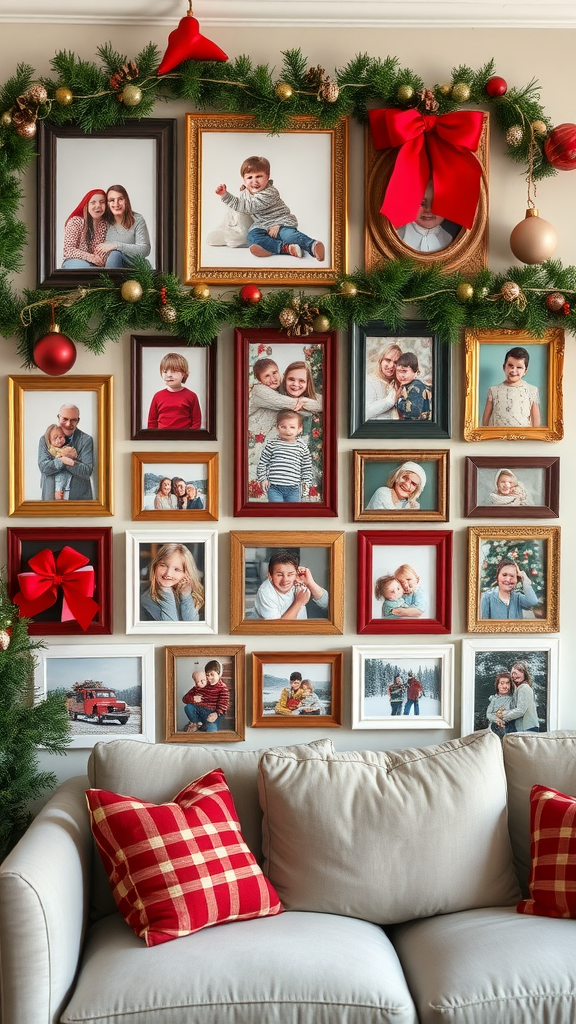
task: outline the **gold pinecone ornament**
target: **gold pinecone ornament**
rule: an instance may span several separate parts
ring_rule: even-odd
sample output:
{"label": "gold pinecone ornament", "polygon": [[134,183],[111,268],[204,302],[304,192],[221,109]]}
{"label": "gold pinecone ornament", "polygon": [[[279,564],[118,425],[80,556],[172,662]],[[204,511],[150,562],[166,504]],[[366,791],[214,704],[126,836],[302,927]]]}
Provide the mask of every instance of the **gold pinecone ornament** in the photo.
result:
{"label": "gold pinecone ornament", "polygon": [[300,298],[296,297],[291,300],[290,306],[283,309],[278,316],[283,329],[285,330],[288,336],[306,336],[314,332],[314,322],[319,313],[318,308],[312,306],[306,301]]}

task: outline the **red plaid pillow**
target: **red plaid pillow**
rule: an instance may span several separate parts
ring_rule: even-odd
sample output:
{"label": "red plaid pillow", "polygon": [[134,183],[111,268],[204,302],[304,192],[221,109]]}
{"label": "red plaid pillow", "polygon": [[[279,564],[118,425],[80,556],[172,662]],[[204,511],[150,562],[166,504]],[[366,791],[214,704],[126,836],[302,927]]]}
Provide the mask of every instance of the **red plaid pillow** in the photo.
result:
{"label": "red plaid pillow", "polygon": [[555,790],[536,785],[532,788],[530,798],[532,868],[529,883],[530,899],[522,900],[516,909],[522,913],[559,918],[576,918],[576,798],[561,793]]}
{"label": "red plaid pillow", "polygon": [[151,946],[224,922],[278,914],[283,909],[275,890],[265,877],[242,837],[235,807],[222,770],[217,768],[187,786],[169,804],[157,805],[103,790],[91,789],[86,793],[93,833],[120,912],[138,936]]}

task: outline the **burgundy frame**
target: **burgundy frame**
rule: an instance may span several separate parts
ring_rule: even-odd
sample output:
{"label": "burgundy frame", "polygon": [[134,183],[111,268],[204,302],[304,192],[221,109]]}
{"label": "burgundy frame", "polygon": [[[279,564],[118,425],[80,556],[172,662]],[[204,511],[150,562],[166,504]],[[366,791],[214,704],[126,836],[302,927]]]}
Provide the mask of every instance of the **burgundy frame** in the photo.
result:
{"label": "burgundy frame", "polygon": [[24,542],[38,542],[55,551],[67,545],[74,546],[75,541],[92,541],[96,543],[97,557],[95,566],[96,584],[94,598],[100,606],[100,610],[87,629],[83,630],[77,621],[30,621],[29,630],[30,635],[112,635],[112,527],[73,528],[67,524],[64,531],[61,527],[39,528],[7,528],[7,576],[9,595],[12,600],[19,590],[17,576],[22,570],[22,547]]}
{"label": "burgundy frame", "polygon": [[[453,530],[394,530],[374,531],[358,531],[358,573],[357,634],[426,634],[449,633],[451,629],[451,616],[452,594],[451,579]],[[437,548],[436,597],[436,614],[434,618],[384,620],[380,618],[372,619],[372,589],[373,547],[378,546],[427,545]]]}
{"label": "burgundy frame", "polygon": [[[271,329],[235,329],[235,424],[234,517],[300,517],[305,518],[337,516],[337,419],[336,332],[312,333],[305,337],[289,337],[283,332]],[[275,503],[250,501],[248,495],[248,344],[266,342],[273,344],[325,344],[322,423],[324,437],[323,456],[323,500],[319,502],[281,502]]]}
{"label": "burgundy frame", "polygon": [[[509,456],[503,457],[494,456],[482,457],[466,457],[465,468],[465,487],[464,516],[468,518],[488,518],[511,519],[538,518],[559,518],[559,457],[513,457]],[[539,468],[545,470],[544,485],[544,496],[545,504],[538,506],[500,506],[494,505],[482,506],[477,504],[477,491],[478,469],[485,468],[497,470],[506,468],[513,470],[527,468]]]}

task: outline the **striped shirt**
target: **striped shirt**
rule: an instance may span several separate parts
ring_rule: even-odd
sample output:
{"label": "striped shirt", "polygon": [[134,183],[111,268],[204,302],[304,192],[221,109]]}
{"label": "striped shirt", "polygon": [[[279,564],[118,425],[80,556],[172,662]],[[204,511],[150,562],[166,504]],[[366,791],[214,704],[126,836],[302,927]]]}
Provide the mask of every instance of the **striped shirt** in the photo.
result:
{"label": "striped shirt", "polygon": [[226,191],[222,197],[222,201],[235,210],[249,215],[253,218],[254,226],[266,229],[274,225],[297,227],[298,223],[297,218],[291,212],[270,179],[268,185],[260,192],[252,194],[246,189],[237,197]]}
{"label": "striped shirt", "polygon": [[266,441],[261,453],[257,468],[257,480],[267,479],[272,485],[283,486],[292,486],[310,482],[312,478],[312,461],[310,452],[305,443],[298,439],[294,442],[288,442],[278,438]]}

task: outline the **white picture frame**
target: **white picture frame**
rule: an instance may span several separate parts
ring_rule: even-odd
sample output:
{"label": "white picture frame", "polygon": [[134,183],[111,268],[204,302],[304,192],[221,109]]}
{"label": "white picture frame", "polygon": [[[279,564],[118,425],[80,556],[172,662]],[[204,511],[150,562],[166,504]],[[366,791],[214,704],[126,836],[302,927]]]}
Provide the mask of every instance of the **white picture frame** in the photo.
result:
{"label": "white picture frame", "polygon": [[[452,729],[454,722],[454,644],[417,645],[412,644],[397,646],[382,645],[352,646],[352,730]],[[407,700],[406,682],[409,672],[423,684],[424,693],[417,703],[418,709],[413,703],[406,712]],[[394,710],[387,692],[388,685],[399,674],[404,687],[400,711]]]}

